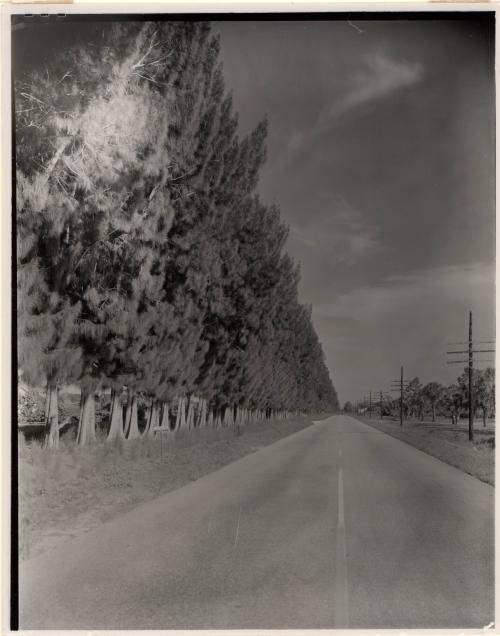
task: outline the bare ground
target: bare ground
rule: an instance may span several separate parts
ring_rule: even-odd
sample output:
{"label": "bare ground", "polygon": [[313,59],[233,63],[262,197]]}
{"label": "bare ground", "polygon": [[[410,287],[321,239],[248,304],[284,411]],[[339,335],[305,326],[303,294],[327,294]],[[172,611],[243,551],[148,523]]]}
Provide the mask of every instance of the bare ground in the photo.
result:
{"label": "bare ground", "polygon": [[470,442],[468,438],[468,421],[463,420],[455,427],[448,421],[429,422],[405,421],[402,429],[399,420],[386,418],[382,420],[373,418],[356,416],[359,420],[407,443],[487,483],[494,485],[495,467],[495,424],[490,420],[484,428],[482,422],[476,422],[474,428],[474,441]]}
{"label": "bare ground", "polygon": [[246,425],[239,435],[234,429],[200,430],[176,435],[175,439],[161,443],[159,439],[142,439],[109,444],[102,442],[86,448],[78,448],[72,441],[62,442],[60,450],[44,450],[36,440],[26,443],[21,434],[19,446],[19,553],[21,559],[27,559],[57,547],[62,542],[87,531],[133,508],[141,503],[178,488],[242,457],[306,427],[325,415],[251,423]]}

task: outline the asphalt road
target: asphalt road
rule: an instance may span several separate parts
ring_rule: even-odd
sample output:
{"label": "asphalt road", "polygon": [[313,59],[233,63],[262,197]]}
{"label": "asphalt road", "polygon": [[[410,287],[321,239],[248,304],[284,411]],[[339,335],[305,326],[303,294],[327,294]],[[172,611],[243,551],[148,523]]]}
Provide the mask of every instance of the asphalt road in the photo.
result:
{"label": "asphalt road", "polygon": [[348,416],[334,416],[282,440],[182,488],[150,502],[51,552],[23,563],[20,570],[21,629],[110,629],[351,628],[453,628],[482,627],[494,620],[493,557],[494,488]]}

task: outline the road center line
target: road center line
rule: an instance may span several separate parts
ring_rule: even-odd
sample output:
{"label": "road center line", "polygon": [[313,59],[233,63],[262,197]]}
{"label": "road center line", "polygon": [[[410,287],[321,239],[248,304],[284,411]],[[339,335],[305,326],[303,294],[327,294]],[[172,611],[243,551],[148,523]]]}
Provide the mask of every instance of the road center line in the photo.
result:
{"label": "road center line", "polygon": [[338,629],[344,629],[349,627],[349,609],[348,598],[347,575],[346,540],[346,535],[344,505],[343,472],[342,467],[339,467],[338,484],[338,515],[336,544],[335,563],[334,606],[334,627]]}
{"label": "road center line", "polygon": [[237,524],[235,537],[233,547],[233,549],[235,549],[237,544],[239,534],[240,520],[241,516],[241,512],[242,510],[240,505],[239,510]]}

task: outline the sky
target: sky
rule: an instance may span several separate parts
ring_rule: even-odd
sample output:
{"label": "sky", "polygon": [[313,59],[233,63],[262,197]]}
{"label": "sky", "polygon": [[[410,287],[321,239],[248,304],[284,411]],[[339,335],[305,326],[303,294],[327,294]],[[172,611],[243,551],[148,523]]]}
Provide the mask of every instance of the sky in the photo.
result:
{"label": "sky", "polygon": [[[475,340],[494,341],[495,251],[494,42],[492,25],[476,20],[411,19],[386,20],[344,19],[334,20],[218,22],[213,27],[220,33],[226,88],[232,93],[242,133],[247,133],[266,115],[269,122],[268,152],[258,188],[263,201],[278,203],[290,229],[287,250],[301,265],[300,299],[313,306],[313,318],[340,401],[361,399],[371,390],[388,390],[404,364],[405,377],[450,383],[461,373],[461,365],[447,365],[447,343],[467,340],[469,309],[473,312]],[[484,354],[483,369],[494,354]]]}
{"label": "sky", "polygon": [[[247,134],[266,115],[269,122],[267,161],[261,173],[259,192],[265,202],[279,204],[290,231],[286,250],[301,264],[300,300],[313,306],[313,320],[324,350],[327,364],[340,401],[362,399],[369,391],[388,390],[403,364],[406,377],[451,383],[461,371],[460,365],[447,365],[447,343],[467,339],[469,310],[473,311],[475,336],[478,341],[494,341],[495,251],[494,40],[493,21],[461,12],[466,19],[442,19],[423,14],[417,19],[380,13],[380,19],[341,14],[332,19],[214,21],[213,29],[221,35],[221,53],[227,90],[232,93],[241,134]],[[43,58],[43,53],[70,44],[76,36],[86,37],[81,25],[56,25],[35,34],[19,31],[14,58],[19,67]],[[493,355],[482,355],[484,368]]]}

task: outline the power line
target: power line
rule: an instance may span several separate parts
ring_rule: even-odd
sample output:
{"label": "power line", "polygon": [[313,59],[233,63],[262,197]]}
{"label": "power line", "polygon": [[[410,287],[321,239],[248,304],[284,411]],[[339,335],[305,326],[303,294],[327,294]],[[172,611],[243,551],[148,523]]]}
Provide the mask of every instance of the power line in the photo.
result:
{"label": "power line", "polygon": [[[474,407],[473,402],[474,398],[472,386],[473,378],[474,354],[481,353],[495,353],[495,349],[473,349],[474,343],[472,333],[473,322],[472,311],[469,311],[469,319],[468,342],[463,342],[447,343],[450,345],[468,344],[467,350],[447,351],[447,355],[468,354],[467,360],[449,360],[446,364],[467,364],[468,376],[468,408],[469,430],[469,440],[473,442],[474,434]],[[495,344],[495,341],[480,341],[475,344]],[[476,362],[487,362],[484,359]]]}
{"label": "power line", "polygon": [[367,401],[369,404],[368,410],[369,412],[369,417],[371,420],[372,414],[371,416],[372,406],[372,391],[369,392],[369,397],[368,397],[365,395],[363,400],[366,404]]}
{"label": "power line", "polygon": [[400,380],[395,380],[391,381],[391,384],[399,384],[399,388],[397,387],[392,388],[393,391],[400,390],[400,426],[403,427],[403,399],[404,389],[408,387],[409,382],[404,380],[404,370],[402,365],[401,370]]}

